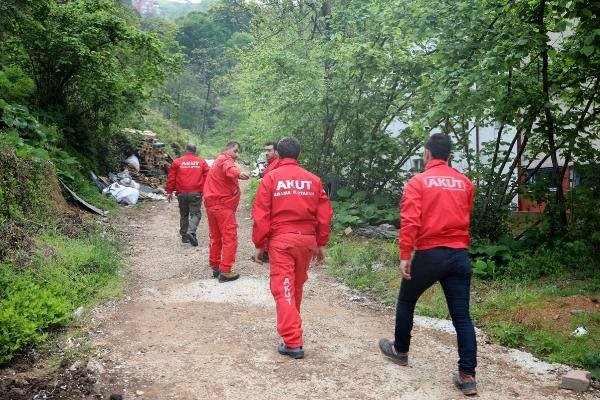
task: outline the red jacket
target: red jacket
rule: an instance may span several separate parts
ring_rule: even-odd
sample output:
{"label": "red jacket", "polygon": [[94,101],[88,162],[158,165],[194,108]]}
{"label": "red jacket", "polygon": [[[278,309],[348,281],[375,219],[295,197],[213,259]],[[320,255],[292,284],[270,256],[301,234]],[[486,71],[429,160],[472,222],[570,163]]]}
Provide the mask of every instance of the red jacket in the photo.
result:
{"label": "red jacket", "polygon": [[331,205],[319,178],[299,166],[296,160],[290,158],[280,159],[279,167],[271,172],[262,179],[257,192],[252,210],[252,217],[254,221],[252,239],[257,248],[266,248],[268,239],[279,234],[297,232],[316,235],[317,246],[325,246],[329,240],[330,230],[330,223],[333,213]]}
{"label": "red jacket", "polygon": [[209,170],[208,164],[201,158],[191,153],[188,153],[183,156],[174,160],[170,167],[168,174],[166,188],[167,193],[172,193],[175,189],[178,193],[189,192],[203,192],[204,183]]}
{"label": "red jacket", "polygon": [[462,248],[467,248],[470,241],[469,231],[471,211],[473,207],[474,195],[474,187],[471,181],[461,173],[450,167],[442,160],[431,160],[427,164],[424,172],[411,178],[406,185],[400,203],[400,217],[401,223],[399,244],[401,260],[409,260],[414,249],[421,250],[437,247]]}
{"label": "red jacket", "polygon": [[241,171],[236,167],[234,158],[228,154],[222,152],[214,162],[208,174],[204,188],[204,201],[206,208],[210,207],[220,205],[236,210],[240,199],[240,190],[238,180]]}
{"label": "red jacket", "polygon": [[264,171],[262,173],[262,177],[266,176],[268,172],[269,172],[275,169],[280,165],[280,161],[279,157],[276,156],[268,160],[268,164]]}

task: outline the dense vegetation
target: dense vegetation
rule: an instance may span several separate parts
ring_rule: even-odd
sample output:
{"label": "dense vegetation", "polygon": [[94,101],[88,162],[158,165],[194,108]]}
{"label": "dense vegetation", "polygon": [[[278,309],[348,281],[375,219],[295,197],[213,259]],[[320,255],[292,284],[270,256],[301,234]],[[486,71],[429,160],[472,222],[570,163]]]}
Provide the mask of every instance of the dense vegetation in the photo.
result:
{"label": "dense vegetation", "polygon": [[[329,183],[342,186],[335,194],[335,229],[385,223],[398,224],[397,203],[405,180],[415,172],[407,164],[431,132],[446,132],[456,144],[456,156],[478,187],[471,250],[478,288],[495,287],[515,302],[505,304],[520,307],[522,298],[509,293],[516,286],[540,282],[550,286],[561,280],[572,287],[552,294],[563,297],[575,290],[584,295],[599,291],[600,234],[600,179],[593,171],[599,160],[598,95],[600,48],[599,4],[588,0],[478,1],[451,3],[442,1],[342,0],[261,1],[223,0],[202,4],[196,11],[168,8],[171,18],[141,18],[123,2],[108,0],[11,0],[0,2],[0,144],[3,157],[0,185],[0,303],[9,313],[29,316],[21,325],[0,324],[0,362],[42,337],[47,327],[64,323],[72,309],[93,293],[78,293],[81,281],[74,281],[68,295],[47,289],[58,299],[49,314],[21,312],[16,306],[52,274],[60,282],[57,264],[65,271],[94,271],[97,286],[85,284],[95,292],[117,272],[90,258],[106,245],[82,224],[75,235],[80,242],[64,242],[64,232],[54,231],[56,212],[45,206],[48,196],[43,179],[55,175],[94,198],[81,173],[91,168],[105,173],[135,147],[135,140],[122,133],[121,127],[147,128],[153,125],[177,150],[186,140],[219,145],[232,138],[242,142],[245,153],[258,153],[264,142],[288,135],[299,137],[303,146],[302,162]],[[356,246],[356,252],[333,250],[334,272],[354,285],[387,299],[397,289],[396,254],[384,240],[371,247],[340,236],[338,246]],[[600,343],[589,336],[567,356],[555,356],[555,342],[514,325],[503,330],[515,335],[496,335],[501,342],[532,349],[542,356],[592,368],[600,368]],[[526,194],[546,206],[543,214],[519,221],[508,209],[516,194]],[[478,127],[495,126],[495,138],[476,151],[470,139]],[[501,332],[490,301],[476,310],[483,326]],[[565,193],[561,184],[568,173],[567,165],[577,165],[583,184]],[[598,313],[573,318],[574,325],[584,318],[596,333]],[[551,166],[546,178],[533,180],[536,171],[548,160]],[[39,255],[20,262],[25,247]],[[421,312],[440,315],[439,308],[422,307]],[[215,153],[217,148],[201,147],[201,154]],[[16,331],[31,332],[26,338],[14,336]],[[49,247],[57,259],[45,260]],[[82,258],[71,258],[71,245]],[[372,270],[379,262],[388,269]]]}

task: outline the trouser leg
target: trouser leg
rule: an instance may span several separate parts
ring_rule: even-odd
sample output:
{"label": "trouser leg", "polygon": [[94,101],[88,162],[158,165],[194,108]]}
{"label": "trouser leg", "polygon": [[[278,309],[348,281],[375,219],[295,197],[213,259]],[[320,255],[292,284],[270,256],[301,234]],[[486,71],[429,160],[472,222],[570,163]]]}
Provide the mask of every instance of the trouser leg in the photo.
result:
{"label": "trouser leg", "polygon": [[270,288],[276,304],[277,322],[277,330],[286,345],[293,348],[303,346],[303,338],[302,321],[300,315],[300,306],[302,299],[302,289],[307,277],[307,270],[316,244],[313,237],[302,237],[302,235],[284,234],[271,239],[269,244],[270,264]]}
{"label": "trouser leg", "polygon": [[189,200],[189,222],[187,232],[191,234],[195,234],[201,218],[202,193],[190,193]]}
{"label": "trouser leg", "polygon": [[458,365],[459,370],[466,374],[475,376],[475,370],[477,363],[477,348],[475,332],[470,315],[469,305],[472,270],[466,250],[455,250],[450,260],[451,273],[445,278],[440,280],[445,295],[452,321],[456,331],[459,358]]}
{"label": "trouser leg", "polygon": [[180,235],[183,236],[187,234],[189,226],[189,208],[190,198],[187,193],[178,193],[177,195],[180,217]]}
{"label": "trouser leg", "polygon": [[208,224],[209,226],[209,265],[212,267],[219,267],[221,262],[222,242],[222,237],[218,220],[219,216],[217,212],[211,208],[206,208]]}
{"label": "trouser leg", "polygon": [[409,351],[411,336],[411,332],[413,327],[414,311],[416,303],[422,293],[430,287],[439,279],[440,273],[439,256],[432,250],[416,251],[411,263],[411,272],[412,280],[407,280],[403,279],[399,293],[396,309],[395,334],[395,347],[398,352],[404,353]]}
{"label": "trouser leg", "polygon": [[221,262],[219,268],[222,272],[230,272],[235,262],[238,243],[237,232],[237,222],[235,216],[235,211],[229,208],[222,208],[219,212],[219,224],[222,237],[222,253]]}

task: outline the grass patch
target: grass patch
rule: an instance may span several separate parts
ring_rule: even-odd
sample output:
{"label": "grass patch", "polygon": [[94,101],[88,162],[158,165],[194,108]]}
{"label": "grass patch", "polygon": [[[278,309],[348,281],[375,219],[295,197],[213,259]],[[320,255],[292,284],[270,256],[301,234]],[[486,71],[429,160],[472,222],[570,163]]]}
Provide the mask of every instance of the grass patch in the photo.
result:
{"label": "grass patch", "polygon": [[[475,324],[489,333],[495,342],[509,347],[525,349],[544,361],[561,363],[590,370],[596,379],[600,378],[600,277],[584,280],[578,280],[564,276],[551,279],[541,279],[534,282],[519,282],[512,280],[483,281],[474,277],[471,298],[471,313]],[[380,240],[351,238],[336,236],[327,250],[329,272],[349,286],[359,290],[389,305],[395,304],[401,281],[400,277],[397,244]],[[415,313],[426,316],[448,319],[449,314],[441,286],[437,284],[424,293],[417,304]],[[588,334],[577,337],[570,334],[579,326],[585,327]]]}
{"label": "grass patch", "polygon": [[45,234],[34,238],[36,245],[36,255],[28,266],[17,265],[9,261],[5,261],[0,264],[0,364],[8,361],[16,354],[26,348],[40,343],[45,340],[52,329],[64,326],[73,318],[73,311],[79,307],[93,304],[104,298],[118,294],[122,287],[122,268],[116,243],[115,237],[98,229],[80,238],[70,238],[57,234]]}

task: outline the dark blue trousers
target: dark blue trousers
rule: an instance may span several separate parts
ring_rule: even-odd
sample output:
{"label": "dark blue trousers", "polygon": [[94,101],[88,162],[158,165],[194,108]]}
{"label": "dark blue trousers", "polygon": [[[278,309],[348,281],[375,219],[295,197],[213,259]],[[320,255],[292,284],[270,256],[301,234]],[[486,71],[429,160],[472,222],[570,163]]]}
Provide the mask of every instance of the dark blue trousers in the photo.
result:
{"label": "dark blue trousers", "polygon": [[469,311],[469,304],[472,270],[467,251],[463,249],[454,249],[443,247],[438,247],[432,249],[416,251],[411,264],[411,280],[402,280],[397,303],[395,333],[395,347],[398,352],[408,352],[409,350],[415,305],[422,293],[434,284],[439,281],[443,289],[451,318],[457,334],[459,360],[458,367],[461,372],[475,376],[477,348],[475,334]]}

